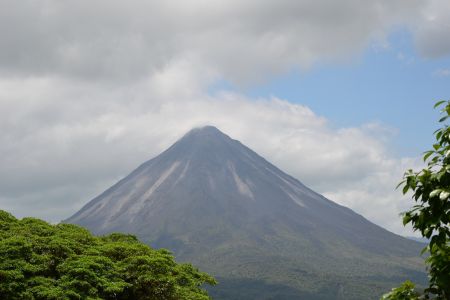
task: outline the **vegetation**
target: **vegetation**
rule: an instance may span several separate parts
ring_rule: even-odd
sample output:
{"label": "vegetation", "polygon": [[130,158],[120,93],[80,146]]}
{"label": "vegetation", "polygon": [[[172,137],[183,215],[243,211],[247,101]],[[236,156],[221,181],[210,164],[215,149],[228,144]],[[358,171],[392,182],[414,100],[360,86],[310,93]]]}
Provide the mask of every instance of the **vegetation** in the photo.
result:
{"label": "vegetation", "polygon": [[[431,150],[424,153],[424,160],[428,166],[419,172],[408,170],[399,186],[403,186],[403,193],[413,191],[413,198],[417,204],[403,214],[403,221],[405,225],[409,223],[425,237],[430,240],[429,245],[421,252],[428,253],[427,263],[429,276],[429,285],[421,296],[422,299],[450,299],[450,127],[445,122],[450,116],[450,101],[441,101],[435,104],[435,108],[444,106],[441,111],[443,115],[439,122],[443,123],[443,127],[434,132],[436,141]],[[393,300],[408,299],[419,299],[413,290],[414,286],[410,283],[405,283],[400,287],[385,295],[383,299]]]}
{"label": "vegetation", "polygon": [[90,232],[79,226],[68,224],[51,225],[41,220],[32,218],[17,219],[7,212],[0,210],[0,299],[142,299],[175,300],[194,300],[211,299],[201,287],[205,284],[215,284],[215,280],[207,274],[200,272],[189,264],[177,264],[168,250],[154,250],[138,241],[135,236],[115,233],[101,237],[94,237]]}
{"label": "vegetation", "polygon": [[388,300],[392,299],[399,300],[417,300],[419,299],[419,295],[420,294],[415,291],[415,286],[412,282],[408,281],[405,281],[400,287],[392,289],[392,291],[384,295],[381,300]]}
{"label": "vegetation", "polygon": [[[240,299],[253,300],[260,299],[321,300],[334,300],[338,299],[353,300],[375,300],[380,298],[384,292],[408,279],[424,286],[427,280],[423,267],[423,260],[419,256],[422,245],[405,239],[400,239],[404,243],[398,245],[398,252],[390,245],[386,245],[386,252],[372,252],[353,246],[343,238],[337,239],[329,234],[322,228],[311,232],[311,240],[277,224],[269,224],[273,226],[256,226],[251,229],[256,239],[245,239],[245,244],[237,238],[228,239],[218,247],[210,242],[210,250],[199,248],[210,241],[204,231],[196,231],[192,235],[202,237],[201,243],[188,246],[202,249],[201,254],[178,255],[179,259],[192,262],[216,276],[221,284],[207,289],[214,300],[230,300]],[[277,236],[267,230],[267,227],[277,232]],[[242,234],[242,230],[234,229],[234,233]],[[276,245],[276,249],[267,247],[267,245]],[[365,239],[364,244],[370,244]]]}

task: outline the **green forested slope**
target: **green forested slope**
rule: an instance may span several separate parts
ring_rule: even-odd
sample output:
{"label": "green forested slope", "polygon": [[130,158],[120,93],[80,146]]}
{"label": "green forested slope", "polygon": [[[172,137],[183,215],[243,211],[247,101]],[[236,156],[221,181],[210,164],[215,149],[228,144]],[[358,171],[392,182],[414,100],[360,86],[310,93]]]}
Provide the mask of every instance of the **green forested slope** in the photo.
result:
{"label": "green forested slope", "polygon": [[[212,298],[222,300],[243,299],[247,300],[272,299],[287,299],[328,300],[343,299],[347,300],[378,299],[386,291],[408,278],[422,285],[426,282],[423,260],[418,255],[422,246],[411,243],[411,249],[407,249],[402,253],[391,253],[392,247],[377,252],[357,247],[349,241],[332,235],[321,228],[315,229],[308,240],[304,239],[296,232],[288,230],[275,223],[268,223],[265,231],[260,225],[251,229],[247,227],[228,231],[227,238],[210,244],[208,249],[201,246],[208,243],[207,229],[182,234],[182,229],[173,235],[177,237],[174,249],[178,260],[192,262],[203,270],[217,277],[219,284],[208,289]],[[202,251],[185,251],[185,249],[198,249]],[[247,236],[242,232],[253,232]]]}

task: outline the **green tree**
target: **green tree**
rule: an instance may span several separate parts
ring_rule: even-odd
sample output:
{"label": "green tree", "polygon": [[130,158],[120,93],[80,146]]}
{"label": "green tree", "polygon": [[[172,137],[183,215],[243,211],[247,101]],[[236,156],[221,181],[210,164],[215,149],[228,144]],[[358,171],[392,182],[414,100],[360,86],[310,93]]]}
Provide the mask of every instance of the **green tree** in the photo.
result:
{"label": "green tree", "polygon": [[[435,108],[442,107],[441,111],[443,115],[439,121],[443,126],[434,132],[436,140],[432,150],[425,152],[423,159],[427,163],[427,167],[417,172],[409,169],[404,176],[404,180],[398,185],[403,187],[403,193],[413,192],[412,197],[416,204],[402,215],[404,225],[410,223],[414,230],[418,231],[429,240],[429,245],[421,252],[429,254],[426,261],[429,278],[429,285],[425,290],[422,299],[450,299],[450,197],[450,127],[446,122],[450,116],[450,101],[441,101],[435,104]],[[385,299],[393,300],[406,299],[419,299],[415,295],[405,297],[413,286],[405,284],[382,297]]]}
{"label": "green tree", "polygon": [[215,280],[207,274],[200,272],[190,264],[177,264],[169,251],[163,249],[155,250],[140,242],[135,236],[116,233],[97,238],[84,228],[69,224],[52,225],[38,219],[31,218],[17,219],[7,212],[0,210],[0,299],[128,299],[171,300],[205,300],[210,298],[202,287],[205,284],[215,284]]}
{"label": "green tree", "polygon": [[383,296],[381,300],[417,300],[419,299],[419,295],[415,290],[415,286],[412,282],[408,281],[405,281],[400,287],[392,289],[392,291],[384,295]]}

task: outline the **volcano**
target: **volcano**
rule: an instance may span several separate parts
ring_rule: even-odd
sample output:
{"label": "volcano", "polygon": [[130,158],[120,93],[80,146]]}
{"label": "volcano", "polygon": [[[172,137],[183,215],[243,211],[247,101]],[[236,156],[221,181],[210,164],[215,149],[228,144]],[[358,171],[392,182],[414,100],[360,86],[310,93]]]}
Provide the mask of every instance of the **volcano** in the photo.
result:
{"label": "volcano", "polygon": [[372,223],[357,213],[322,196],[282,171],[247,147],[211,126],[193,129],[160,155],[144,163],[119,182],[88,203],[65,222],[79,224],[98,234],[125,232],[135,234],[143,241],[157,248],[167,248],[174,253],[178,261],[188,261],[216,277],[220,283],[209,291],[214,299],[348,299],[379,299],[380,295],[406,279],[421,283],[426,280],[423,261],[418,255],[423,245],[394,234]]}

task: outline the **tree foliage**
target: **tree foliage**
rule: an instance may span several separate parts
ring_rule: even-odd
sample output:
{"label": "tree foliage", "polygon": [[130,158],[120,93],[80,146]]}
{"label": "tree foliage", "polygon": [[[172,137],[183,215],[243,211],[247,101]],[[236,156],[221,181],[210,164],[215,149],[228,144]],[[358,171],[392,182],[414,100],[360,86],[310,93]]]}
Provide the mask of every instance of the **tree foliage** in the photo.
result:
{"label": "tree foliage", "polygon": [[215,284],[215,280],[207,274],[200,272],[189,264],[177,264],[169,251],[163,249],[154,250],[138,241],[135,236],[116,233],[97,238],[84,228],[69,224],[52,225],[39,219],[31,218],[17,219],[7,212],[0,210],[0,299],[128,299],[169,300],[197,300],[210,299],[202,286],[206,284]]}
{"label": "tree foliage", "polygon": [[405,281],[400,287],[392,289],[390,293],[384,294],[381,300],[417,300],[419,299],[419,295],[415,290],[415,286],[412,282],[408,281]]}
{"label": "tree foliage", "polygon": [[[420,298],[425,299],[450,299],[450,127],[446,122],[450,115],[450,101],[441,101],[435,104],[435,108],[442,107],[441,113],[443,114],[439,121],[443,126],[434,132],[436,140],[432,149],[424,153],[423,160],[427,163],[427,167],[417,172],[409,169],[404,176],[404,180],[398,185],[403,187],[403,193],[413,192],[412,196],[416,204],[408,211],[403,214],[403,224],[411,224],[414,230],[418,231],[429,240],[429,244],[421,253],[429,253],[426,260],[429,276],[429,285]],[[397,289],[397,293],[386,294],[383,299],[395,300],[399,299],[418,299],[413,297],[405,298],[399,297],[403,292],[406,294],[411,285],[404,285]]]}

